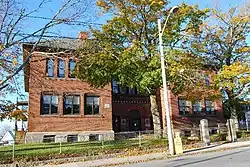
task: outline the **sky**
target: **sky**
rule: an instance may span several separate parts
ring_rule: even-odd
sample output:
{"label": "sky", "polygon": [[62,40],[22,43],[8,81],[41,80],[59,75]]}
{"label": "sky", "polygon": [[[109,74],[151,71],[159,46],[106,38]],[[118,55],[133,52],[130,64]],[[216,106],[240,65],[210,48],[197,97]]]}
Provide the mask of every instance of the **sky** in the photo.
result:
{"label": "sky", "polygon": [[[169,5],[169,7],[180,4],[183,2],[192,5],[198,4],[200,8],[212,8],[217,7],[224,11],[225,11],[234,6],[239,6],[247,2],[250,3],[250,0],[173,0]],[[71,37],[77,37],[80,31],[86,31],[89,27],[85,25],[78,26],[68,26],[62,25],[50,29],[51,35]],[[89,0],[90,2],[89,8],[87,13],[82,17],[81,21],[85,21],[93,23],[104,24],[111,16],[105,15],[95,14],[95,11],[97,11],[94,0]],[[65,0],[48,0],[48,3],[47,3],[35,13],[31,15],[42,17],[51,18]],[[23,30],[24,33],[31,33],[35,31],[45,25],[48,21],[48,20],[36,18],[26,20],[23,24],[24,29]],[[27,8],[29,12],[30,11],[36,8],[39,4],[41,0],[16,0],[21,3],[23,7]],[[6,98],[16,103],[17,95],[13,94],[7,96]],[[26,94],[28,93],[24,93],[23,81],[23,77],[19,78],[19,80],[22,84],[22,93]],[[3,121],[5,122],[0,122],[0,128],[4,124],[9,123],[8,121]],[[92,19],[85,19],[90,17]],[[1,128],[0,131],[1,134]]]}
{"label": "sky", "polygon": [[[238,6],[250,1],[250,0],[172,0],[169,5],[169,7],[180,4],[183,2],[192,5],[198,4],[200,8],[212,8],[216,7],[221,9],[221,10],[225,11],[234,6]],[[86,31],[90,27],[86,24],[82,25],[75,25],[71,26],[67,25],[60,25],[53,28],[48,31],[52,32],[48,35],[57,36],[61,36],[77,38],[79,31]],[[94,23],[103,24],[111,17],[107,15],[102,15],[98,14],[97,7],[95,7],[95,0],[84,0],[89,3],[89,9],[87,13],[82,15],[84,16],[79,21]],[[38,11],[32,14],[32,16],[36,16],[48,18],[52,18],[54,14],[66,0],[48,0],[48,3],[44,4]],[[23,28],[23,33],[31,33],[44,26],[49,20],[44,19],[34,18],[30,18],[23,23],[24,30]],[[23,7],[28,8],[27,12],[36,9],[42,0],[16,0],[21,3]],[[17,98],[15,94],[6,96],[6,98],[11,100],[15,102]],[[23,77],[19,78],[22,84],[21,90],[22,88],[24,94]],[[101,26],[95,25],[99,28]],[[85,19],[89,17],[91,19]]]}
{"label": "sky", "polygon": [[[241,5],[247,2],[250,2],[250,0],[172,0],[172,2],[170,2],[169,7],[180,4],[183,2],[193,5],[198,4],[201,8],[205,8],[218,7],[224,11],[234,6]],[[63,2],[63,0],[51,0],[52,2],[46,4],[36,13],[33,15],[40,16],[51,18],[55,12],[56,11],[60,8],[61,3],[57,3],[59,2]],[[87,29],[88,27],[86,26],[59,26],[53,29],[53,31],[57,33],[59,33],[63,36],[68,36],[77,37],[78,32]],[[45,24],[47,20],[37,19],[33,19],[33,20],[26,23],[27,27],[26,31],[31,32],[39,28]],[[27,8],[32,9],[39,5],[40,0],[18,0],[21,1]],[[104,24],[103,23],[109,18],[109,16],[105,16],[101,15],[103,16],[98,16],[96,17],[92,16],[91,22]],[[98,10],[95,6],[95,0],[92,0],[90,6],[92,8],[90,11],[94,16],[94,11]],[[80,21],[86,21],[85,17]]]}

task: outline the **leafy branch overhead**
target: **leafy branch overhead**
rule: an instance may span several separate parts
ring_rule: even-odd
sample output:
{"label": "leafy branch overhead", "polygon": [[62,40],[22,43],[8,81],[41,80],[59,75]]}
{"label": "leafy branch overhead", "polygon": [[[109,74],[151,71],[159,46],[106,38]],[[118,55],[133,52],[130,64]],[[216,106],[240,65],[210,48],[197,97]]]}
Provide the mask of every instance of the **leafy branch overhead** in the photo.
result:
{"label": "leafy branch overhead", "polygon": [[[91,4],[91,1],[81,0],[68,0],[64,1],[58,9],[54,13],[50,18],[40,16],[36,16],[40,9],[52,2],[44,0],[39,1],[37,6],[34,5],[34,9],[30,10],[24,7],[25,5],[14,0],[5,0],[0,2],[0,72],[1,76],[0,81],[0,93],[4,93],[4,91],[12,93],[12,90],[17,91],[17,85],[15,84],[16,80],[15,76],[18,75],[23,68],[29,61],[36,46],[42,41],[47,41],[48,39],[45,35],[50,33],[51,28],[64,24],[71,24],[78,20],[82,17],[89,19],[88,14],[90,14],[89,8]],[[34,21],[34,19],[46,19],[46,23],[32,32],[26,33],[24,25],[30,22]],[[25,60],[22,60],[22,56],[21,43],[28,43],[33,44],[33,48]],[[35,38],[36,42],[32,42]]]}
{"label": "leafy branch overhead", "polygon": [[[104,13],[112,13],[114,17],[107,22],[107,24],[103,25],[101,30],[91,29],[92,35],[96,42],[87,42],[79,51],[82,56],[78,65],[79,72],[78,77],[97,87],[104,86],[110,83],[112,79],[117,80],[119,84],[134,87],[147,94],[154,94],[157,89],[162,86],[160,63],[158,49],[158,34],[157,19],[161,17],[164,21],[169,13],[168,6],[168,1],[161,0],[155,1],[146,0],[142,1],[126,0],[128,1],[110,0],[105,1],[98,1],[97,6],[98,4]],[[176,78],[175,74],[179,71],[185,69],[183,75],[196,68],[188,64],[196,64],[197,67],[199,61],[193,62],[193,58],[199,60],[181,45],[190,39],[188,36],[183,36],[183,34],[194,34],[199,33],[200,25],[207,16],[209,9],[200,10],[197,6],[190,6],[183,3],[178,11],[169,20],[168,25],[164,33],[164,42],[168,51],[172,48],[171,54],[178,57],[175,59],[167,59],[169,75],[168,80],[169,84],[175,82],[177,85],[182,80],[191,78],[187,76]],[[177,61],[180,55],[186,55],[181,57],[181,60],[186,63],[181,66],[177,63],[172,62]],[[97,44],[97,49],[89,53],[85,51],[93,49]],[[184,87],[175,85],[175,89]]]}
{"label": "leafy branch overhead", "polygon": [[250,4],[245,4],[241,7],[235,7],[224,13],[219,10],[212,10],[211,16],[207,22],[201,27],[202,31],[198,38],[190,42],[190,49],[193,53],[201,55],[204,59],[204,63],[207,67],[216,72],[216,74],[213,79],[216,88],[221,90],[224,100],[224,111],[231,114],[235,114],[236,111],[239,111],[237,105],[242,101],[247,100],[249,94],[250,82],[250,75],[249,56],[250,47],[248,37],[250,30]]}
{"label": "leafy branch overhead", "polygon": [[[37,5],[33,4],[31,9],[27,8],[25,2],[18,2],[15,0],[2,0],[0,3],[0,96],[4,99],[9,94],[21,96],[22,99],[24,96],[22,89],[22,76],[27,74],[26,72],[22,73],[23,68],[29,63],[34,51],[41,42],[52,41],[51,39],[48,39],[48,34],[51,34],[51,29],[63,24],[69,25],[74,23],[83,17],[86,21],[89,21],[92,9],[90,9],[92,1],[88,0],[68,0],[62,1],[58,8],[51,12],[51,17],[44,17],[39,14],[41,8],[47,9],[45,8],[52,1],[42,0],[38,1]],[[0,100],[0,119],[7,117],[16,117],[11,113],[16,113],[13,108],[8,106],[14,106],[10,101],[6,105],[6,101]],[[31,24],[33,22],[40,22],[42,18],[45,24],[37,28],[33,31],[28,31],[26,26]],[[28,54],[23,56],[22,43],[32,46],[30,50],[24,51]],[[62,37],[59,35],[55,37]]]}

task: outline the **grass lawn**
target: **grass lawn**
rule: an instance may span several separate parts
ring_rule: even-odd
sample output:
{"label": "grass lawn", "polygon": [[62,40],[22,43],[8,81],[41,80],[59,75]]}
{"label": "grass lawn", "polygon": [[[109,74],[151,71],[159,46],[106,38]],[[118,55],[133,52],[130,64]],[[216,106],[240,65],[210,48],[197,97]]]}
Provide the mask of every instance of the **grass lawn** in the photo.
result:
{"label": "grass lawn", "polygon": [[[86,156],[96,155],[103,154],[110,154],[123,152],[124,150],[135,149],[145,149],[158,148],[167,146],[167,139],[141,139],[141,147],[139,147],[139,139],[127,139],[125,140],[121,140],[105,141],[103,145],[101,141],[86,142],[68,143],[61,143],[61,155],[60,152],[60,143],[47,143],[27,144],[23,144],[15,145],[15,160],[20,160],[25,159],[26,161],[41,160],[45,160],[50,159],[67,157]],[[13,146],[0,146],[0,163],[7,163],[12,161],[12,156]]]}

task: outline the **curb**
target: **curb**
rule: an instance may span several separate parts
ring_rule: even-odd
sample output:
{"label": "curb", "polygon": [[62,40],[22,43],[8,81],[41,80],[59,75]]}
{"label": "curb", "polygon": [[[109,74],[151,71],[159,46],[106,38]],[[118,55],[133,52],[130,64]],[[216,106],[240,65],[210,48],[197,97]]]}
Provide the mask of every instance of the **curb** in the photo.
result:
{"label": "curb", "polygon": [[[210,150],[204,150],[200,152],[196,151],[200,149],[198,149],[197,148],[195,152],[189,152],[179,155],[175,155],[171,156],[165,152],[166,153],[161,153],[165,155],[163,155],[158,157],[143,159],[134,161],[130,161],[118,163],[114,163],[99,165],[88,165],[85,167],[106,167],[122,165],[129,164],[133,164],[142,162],[146,162],[154,160],[159,160],[170,159],[185,156],[197,155],[209,153],[214,152],[219,152],[227,150],[231,150],[239,148],[250,147],[250,144],[244,144],[246,145],[234,146],[233,147],[231,146],[226,147]],[[212,147],[211,146],[209,147],[208,145],[208,148],[206,146],[205,148],[203,147],[202,149],[208,149]],[[52,166],[44,166],[47,167],[54,167]],[[127,157],[127,160],[129,160],[129,157]],[[214,146],[218,146],[220,145],[216,145]],[[137,157],[139,157],[138,155]]]}

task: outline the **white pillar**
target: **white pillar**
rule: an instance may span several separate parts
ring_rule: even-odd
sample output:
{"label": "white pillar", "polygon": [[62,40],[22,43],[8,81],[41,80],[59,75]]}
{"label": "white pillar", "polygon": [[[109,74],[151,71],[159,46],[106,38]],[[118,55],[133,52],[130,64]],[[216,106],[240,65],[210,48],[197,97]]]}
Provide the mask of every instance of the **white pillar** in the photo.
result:
{"label": "white pillar", "polygon": [[206,146],[210,145],[210,139],[209,135],[208,120],[206,119],[202,119],[201,121],[200,119],[201,132],[201,136],[202,140],[205,144]]}

